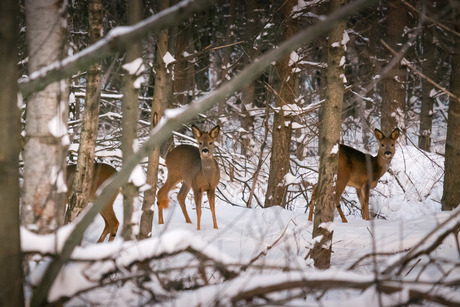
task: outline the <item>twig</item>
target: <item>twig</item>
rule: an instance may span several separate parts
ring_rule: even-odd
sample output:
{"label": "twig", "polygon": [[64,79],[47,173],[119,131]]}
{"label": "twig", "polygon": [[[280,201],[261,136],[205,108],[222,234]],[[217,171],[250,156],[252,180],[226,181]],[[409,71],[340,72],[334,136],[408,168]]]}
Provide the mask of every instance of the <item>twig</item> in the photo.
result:
{"label": "twig", "polygon": [[436,241],[427,248],[423,250],[418,251],[421,246],[427,242],[429,238],[433,236],[437,232],[450,222],[455,219],[460,215],[460,205],[457,209],[453,210],[451,216],[439,225],[438,225],[416,244],[407,254],[402,257],[397,261],[383,270],[383,274],[390,274],[394,270],[399,267],[400,267],[398,272],[399,274],[408,262],[422,254],[429,253],[443,241],[446,236],[453,232],[457,231],[460,227],[460,223],[456,223],[453,227],[445,231],[440,235],[438,237]]}
{"label": "twig", "polygon": [[284,235],[288,227],[290,222],[292,222],[292,219],[291,221],[287,223],[282,233],[281,234],[271,245],[267,246],[265,250],[260,252],[259,254],[251,259],[248,264],[242,266],[240,270],[241,271],[246,271],[249,266],[251,265],[261,257],[264,256],[266,256],[268,251],[272,249],[281,239]]}

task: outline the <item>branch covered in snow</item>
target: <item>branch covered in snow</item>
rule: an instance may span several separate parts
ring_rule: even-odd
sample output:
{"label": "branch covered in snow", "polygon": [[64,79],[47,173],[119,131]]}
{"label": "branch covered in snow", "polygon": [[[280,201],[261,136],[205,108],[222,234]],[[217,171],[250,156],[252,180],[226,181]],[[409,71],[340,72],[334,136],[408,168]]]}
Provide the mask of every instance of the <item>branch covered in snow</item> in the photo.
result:
{"label": "branch covered in snow", "polygon": [[[456,238],[460,230],[460,206],[453,210],[448,218],[430,232],[412,248],[409,252],[405,254],[399,259],[392,264],[387,267],[383,272],[385,274],[389,274],[395,270],[398,269],[397,275],[404,269],[408,263],[423,254],[429,254],[437,248],[444,240],[448,235],[453,234]],[[432,242],[429,240],[435,238],[437,239]]]}

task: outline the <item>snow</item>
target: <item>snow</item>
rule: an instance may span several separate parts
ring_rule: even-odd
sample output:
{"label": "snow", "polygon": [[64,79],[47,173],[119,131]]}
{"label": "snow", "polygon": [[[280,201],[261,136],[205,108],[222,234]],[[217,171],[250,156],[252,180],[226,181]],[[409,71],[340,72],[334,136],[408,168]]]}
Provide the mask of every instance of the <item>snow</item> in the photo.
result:
{"label": "snow", "polygon": [[325,223],[322,223],[317,227],[322,228],[328,231],[329,232],[333,232],[335,228],[335,226],[334,222],[329,222]]}
{"label": "snow", "polygon": [[339,144],[335,144],[332,148],[330,154],[333,155],[338,153],[339,149]]}
{"label": "snow", "polygon": [[165,67],[168,67],[169,64],[174,62],[176,61],[174,57],[168,52],[170,51],[166,52],[164,56],[163,55],[163,60],[165,64]]}
{"label": "snow", "polygon": [[138,76],[147,70],[143,62],[142,58],[137,58],[131,62],[127,63],[122,66],[130,75]]}
{"label": "snow", "polygon": [[186,108],[182,107],[178,107],[180,108],[168,109],[166,109],[164,113],[164,117],[168,118],[169,119],[175,118],[181,114],[182,113],[186,111]]}
{"label": "snow", "polygon": [[[419,280],[426,282],[451,281],[460,278],[460,268],[451,268],[446,263],[459,263],[456,239],[451,235],[436,250],[435,255],[442,257],[444,263],[430,265],[428,257],[420,257],[421,263],[405,276],[400,277],[405,283],[396,284],[404,289],[393,294],[379,294],[374,286],[362,286],[374,283],[374,265],[381,271],[399,261],[410,249],[419,250],[431,245],[440,234],[460,219],[460,214],[446,224],[442,223],[457,212],[440,212],[444,160],[442,156],[421,151],[412,146],[398,146],[389,171],[382,177],[377,187],[371,191],[370,209],[379,216],[370,222],[362,220],[360,213],[342,206],[349,223],[342,223],[337,216],[335,222],[324,223],[319,226],[333,232],[331,268],[322,272],[314,268],[311,259],[304,260],[309,250],[320,237],[312,239],[312,223],[307,220],[306,203],[295,199],[289,205],[290,210],[279,207],[265,208],[246,208],[240,197],[242,192],[233,188],[232,183],[222,179],[218,189],[229,191],[237,205],[232,205],[217,196],[216,207],[218,228],[214,230],[208,200],[203,196],[201,231],[196,231],[196,212],[191,192],[186,198],[187,209],[193,224],[186,224],[177,201],[177,188],[170,193],[170,207],[164,211],[165,225],[158,225],[156,207],[151,239],[139,241],[123,241],[120,235],[111,243],[94,244],[103,229],[103,220],[99,215],[86,232],[82,245],[74,251],[71,262],[64,267],[48,296],[49,300],[76,295],[64,306],[97,305],[103,301],[104,305],[117,306],[156,305],[148,302],[135,282],[114,283],[113,281],[137,274],[135,263],[151,258],[150,269],[160,276],[181,276],[186,280],[196,278],[197,267],[210,262],[193,256],[194,249],[238,274],[235,278],[224,281],[216,270],[206,271],[209,284],[185,291],[164,289],[156,277],[142,285],[163,299],[157,306],[193,306],[232,305],[232,299],[237,295],[267,287],[276,287],[281,284],[301,282],[306,285],[338,283],[356,285],[355,289],[345,287],[327,292],[319,298],[300,289],[268,294],[270,298],[282,300],[287,294],[298,297],[289,301],[291,306],[343,306],[344,302],[361,306],[377,306],[380,298],[385,305],[398,305],[406,299],[410,290],[433,292],[460,303],[460,293],[441,285],[438,290],[413,282]],[[57,234],[37,235],[21,228],[22,251],[30,253],[35,251],[45,255],[58,252],[75,224],[71,223],[60,229]],[[29,279],[32,284],[38,283],[49,261],[47,256],[37,256],[31,261]],[[350,269],[358,260],[374,251],[391,255],[386,257],[380,256],[375,264],[369,260],[361,262],[354,269]],[[118,195],[114,207],[118,220],[123,221],[122,196]],[[300,181],[296,175],[288,173],[284,182],[292,184]],[[347,189],[346,198],[350,201],[358,202],[353,189]],[[106,285],[99,288],[99,280],[105,276]],[[450,271],[446,279],[441,272]],[[244,264],[249,266],[244,270],[238,270]]]}
{"label": "snow", "polygon": [[289,64],[287,65],[291,66],[295,65],[299,60],[299,55],[294,51],[292,51],[290,55],[289,62]]}

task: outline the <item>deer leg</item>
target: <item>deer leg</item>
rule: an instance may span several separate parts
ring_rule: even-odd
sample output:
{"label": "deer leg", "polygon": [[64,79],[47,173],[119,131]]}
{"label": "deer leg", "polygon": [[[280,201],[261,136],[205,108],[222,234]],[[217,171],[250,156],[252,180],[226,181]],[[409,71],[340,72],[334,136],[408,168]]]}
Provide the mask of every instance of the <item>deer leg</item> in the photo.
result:
{"label": "deer leg", "polygon": [[197,230],[200,230],[201,212],[201,204],[203,191],[200,189],[195,190],[194,188],[194,197],[196,206],[197,222]]}
{"label": "deer leg", "polygon": [[317,193],[317,189],[316,191],[317,186],[316,184],[313,189],[311,198],[309,206],[309,212],[308,221],[312,221],[314,205],[316,201]]}
{"label": "deer leg", "polygon": [[172,187],[176,185],[179,181],[168,176],[168,177],[165,183],[159,190],[157,196],[158,212],[159,220],[159,224],[164,224],[163,213],[163,209],[168,207],[169,200],[168,198],[168,194]]}
{"label": "deer leg", "polygon": [[100,243],[104,241],[106,237],[109,233],[109,227],[107,221],[106,222],[104,218],[104,220],[105,224],[104,229],[100,237],[97,242],[98,243]]}
{"label": "deer leg", "polygon": [[[108,229],[103,231],[108,231],[106,235],[109,234],[109,238],[108,241],[113,241],[116,236],[119,225],[119,222],[117,218],[113,209],[113,204],[116,198],[116,194],[112,199],[110,203],[104,207],[104,208],[100,213],[101,215],[104,219],[106,226],[104,226]],[[105,239],[105,235],[104,237],[103,241]]]}
{"label": "deer leg", "polygon": [[341,195],[342,195],[348,181],[348,180],[344,183],[346,184],[340,183],[343,181],[337,180],[336,185],[336,190],[335,199],[337,210],[341,218],[343,223],[347,223],[348,222],[341,208],[340,203]]}
{"label": "deer leg", "polygon": [[190,189],[190,187],[184,182],[178,194],[177,198],[181,208],[186,221],[186,223],[192,223],[190,219],[187,211],[186,208],[185,200],[188,193]]}
{"label": "deer leg", "polygon": [[368,186],[363,187],[365,188],[360,189],[359,198],[361,204],[362,210],[362,216],[364,220],[370,220],[369,211],[369,192],[370,190]]}
{"label": "deer leg", "polygon": [[164,224],[163,211],[163,210],[158,204],[158,223],[160,224]]}
{"label": "deer leg", "polygon": [[159,190],[157,196],[158,204],[159,208],[163,209],[168,208],[169,198],[168,200],[168,195],[169,191],[181,180],[171,177],[169,175],[165,183]]}
{"label": "deer leg", "polygon": [[215,208],[215,190],[209,190],[207,191],[207,195],[209,202],[213,220],[213,225],[214,229],[218,229],[216,217]]}

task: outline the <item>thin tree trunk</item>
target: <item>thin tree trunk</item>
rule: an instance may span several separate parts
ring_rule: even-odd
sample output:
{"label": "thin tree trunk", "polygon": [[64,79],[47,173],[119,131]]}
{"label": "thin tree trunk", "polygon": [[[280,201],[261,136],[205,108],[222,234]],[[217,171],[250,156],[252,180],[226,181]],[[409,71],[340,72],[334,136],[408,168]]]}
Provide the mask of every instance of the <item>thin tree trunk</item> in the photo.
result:
{"label": "thin tree trunk", "polygon": [[[285,175],[289,172],[290,158],[290,143],[292,132],[291,120],[284,115],[283,107],[288,104],[295,104],[295,76],[292,72],[292,68],[289,64],[290,56],[286,56],[276,64],[276,68],[279,73],[280,87],[276,101],[277,110],[274,115],[273,133],[269,175],[266,197],[264,207],[279,206],[286,207],[286,202],[287,186],[285,183]],[[281,39],[283,41],[293,36],[297,29],[296,23],[290,15],[293,7],[298,2],[291,0],[287,0],[280,9],[281,18],[279,18],[280,23],[286,23],[286,28]]]}
{"label": "thin tree trunk", "polygon": [[[432,125],[433,107],[434,99],[431,95],[434,86],[424,78],[422,78],[422,102],[420,116],[420,124],[418,145],[421,149],[429,151],[431,147],[431,139]],[[423,50],[423,54],[422,71],[424,75],[433,80],[436,74],[435,70],[435,66],[437,59],[435,58],[436,50],[434,39],[434,35],[435,31],[433,29],[426,27],[423,32],[422,38]]]}
{"label": "thin tree trunk", "polygon": [[[404,132],[405,130],[405,120],[404,118],[406,109],[405,105],[406,101],[406,85],[407,73],[405,68],[400,63],[396,63],[382,81],[382,91],[381,130],[385,133],[390,133],[395,127],[399,127]],[[406,7],[398,1],[390,1],[387,19],[387,33],[386,37],[388,45],[398,52],[398,44],[402,42],[404,37],[404,29],[408,21],[408,16]]]}
{"label": "thin tree trunk", "polygon": [[[96,142],[98,134],[98,122],[102,74],[100,63],[95,63],[88,68],[87,77],[85,107],[83,115],[83,124],[80,139],[80,143],[78,151],[78,156],[75,179],[73,184],[71,196],[69,200],[69,206],[65,218],[65,222],[68,223],[74,220],[88,204],[94,170],[95,150]],[[102,38],[103,7],[101,0],[91,0],[88,5],[89,35],[89,40],[90,44],[94,44]]]}
{"label": "thin tree trunk", "polygon": [[[455,41],[453,50],[453,54],[451,62],[452,70],[451,68],[450,90],[456,97],[450,96],[447,129],[447,134],[445,152],[445,170],[443,196],[441,201],[442,205],[442,210],[451,210],[457,207],[460,203],[460,177],[457,172],[460,165],[460,39],[455,36]],[[454,12],[455,31],[460,31],[460,12],[455,10]]]}
{"label": "thin tree trunk", "polygon": [[[152,117],[151,128],[156,126],[164,109],[171,91],[172,82],[171,75],[166,68],[163,57],[168,50],[168,42],[169,38],[167,28],[159,33],[157,40],[157,52],[155,66],[156,75],[155,76],[155,87],[152,105]],[[153,211],[152,209],[155,203],[158,179],[158,173],[160,149],[157,148],[149,154],[147,173],[147,184],[152,187],[144,193],[144,198],[142,206],[142,213],[139,238],[150,238],[153,222]],[[160,10],[163,10],[169,7],[169,0],[162,0],[160,4]]]}
{"label": "thin tree trunk", "polygon": [[[313,229],[313,238],[321,238],[314,245],[311,251],[311,256],[314,261],[315,268],[326,269],[330,267],[330,263],[332,248],[333,229],[327,226],[334,221],[335,203],[335,190],[338,161],[338,147],[340,139],[341,123],[342,104],[344,92],[344,74],[343,63],[341,66],[341,60],[344,55],[344,50],[345,46],[342,43],[344,33],[346,29],[346,22],[341,22],[329,33],[328,46],[328,61],[326,99],[323,105],[323,120],[320,129],[320,161],[317,199]],[[346,0],[331,0],[331,12],[345,5]]]}
{"label": "thin tree trunk", "polygon": [[[137,137],[137,131],[138,111],[139,107],[138,96],[139,89],[135,84],[136,80],[142,72],[141,66],[144,65],[139,60],[139,68],[136,72],[127,73],[124,78],[122,112],[123,116],[122,123],[122,143],[123,165],[132,156]],[[135,223],[132,219],[134,208],[135,197],[139,194],[137,188],[133,182],[128,182],[122,187],[123,199],[123,206],[124,210],[122,235],[125,240],[129,240],[134,238],[133,229],[133,224]],[[128,1],[128,25],[134,25],[142,19],[142,1],[138,0]],[[135,60],[141,58],[140,43],[135,43],[126,51],[126,63],[131,63]]]}
{"label": "thin tree trunk", "polygon": [[[242,149],[240,154],[247,155],[250,147],[251,139],[254,134],[254,121],[247,109],[247,106],[253,106],[256,95],[256,81],[252,80],[241,92],[242,108],[240,119],[242,128],[246,131],[247,135],[241,140]],[[247,28],[245,32],[245,52],[247,56],[247,63],[249,63],[255,59],[260,52],[255,48],[254,44],[257,34],[260,30],[259,25],[259,13],[258,2],[254,0],[246,1]]]}
{"label": "thin tree trunk", "polygon": [[[186,23],[186,26],[180,25],[176,26],[176,32],[175,45],[176,49],[175,54],[176,63],[174,68],[175,74],[173,84],[174,92],[173,94],[176,100],[179,105],[186,105],[191,101],[190,92],[194,90],[195,82],[194,83],[195,71],[195,58],[191,61],[186,60],[187,54],[191,55],[194,53],[193,36],[190,23]],[[164,54],[160,56],[164,57]]]}
{"label": "thin tree trunk", "polygon": [[18,90],[16,79],[18,75],[17,66],[17,51],[19,27],[18,28],[19,2],[15,0],[0,1],[0,18],[2,25],[0,32],[3,42],[0,46],[0,66],[2,70],[0,77],[0,145],[0,193],[0,263],[4,264],[0,276],[0,306],[24,306],[22,255],[21,251],[19,206],[20,202],[19,169],[19,155],[21,147],[20,132],[21,134],[20,111],[17,94]]}
{"label": "thin tree trunk", "polygon": [[[62,225],[64,220],[65,184],[63,174],[66,162],[65,153],[65,147],[69,145],[67,126],[68,101],[67,88],[65,82],[56,82],[49,85],[43,90],[29,96],[27,107],[26,124],[26,138],[24,156],[24,181],[22,203],[22,211],[23,223],[27,226],[37,225],[33,228],[40,233],[50,233]],[[62,59],[64,54],[65,22],[66,2],[62,0],[27,0],[25,4],[27,27],[27,37],[29,49],[29,73],[32,73],[54,62]]]}

